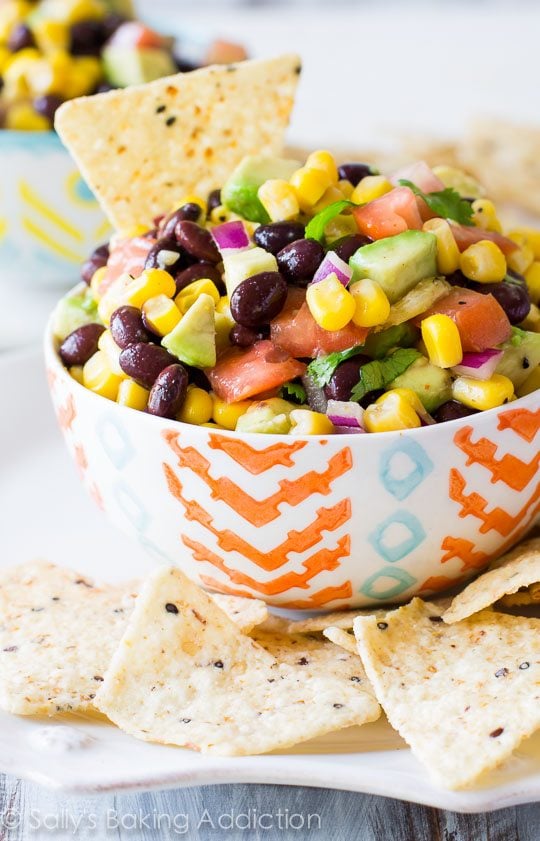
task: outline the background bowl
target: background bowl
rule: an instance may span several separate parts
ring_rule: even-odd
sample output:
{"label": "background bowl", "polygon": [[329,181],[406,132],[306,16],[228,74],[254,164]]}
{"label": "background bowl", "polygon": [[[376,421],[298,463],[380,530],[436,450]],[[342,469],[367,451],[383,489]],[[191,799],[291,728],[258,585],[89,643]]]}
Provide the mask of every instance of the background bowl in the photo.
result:
{"label": "background bowl", "polygon": [[2,177],[0,196],[0,285],[4,295],[14,283],[16,277],[18,286],[39,288],[52,287],[69,288],[78,277],[81,264],[93,248],[109,238],[110,228],[94,197],[79,174],[75,165],[56,134],[51,131],[41,132],[0,130],[0,170]]}
{"label": "background bowl", "polygon": [[[259,597],[276,606],[310,610],[383,603],[441,591],[478,572],[493,558],[514,544],[532,525],[540,508],[538,392],[507,405],[465,419],[401,433],[296,438],[276,435],[240,434],[164,420],[122,407],[83,388],[62,368],[49,330],[46,339],[46,360],[49,384],[58,420],[83,482],[110,520],[160,561],[177,563],[189,576],[210,589]],[[130,576],[130,557],[116,557],[109,560]]]}

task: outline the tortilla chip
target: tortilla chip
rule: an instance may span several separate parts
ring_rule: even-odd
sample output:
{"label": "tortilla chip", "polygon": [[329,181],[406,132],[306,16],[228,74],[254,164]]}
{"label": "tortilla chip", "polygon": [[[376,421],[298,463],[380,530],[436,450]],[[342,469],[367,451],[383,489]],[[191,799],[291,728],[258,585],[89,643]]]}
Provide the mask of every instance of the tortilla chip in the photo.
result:
{"label": "tortilla chip", "polygon": [[205,197],[212,190],[220,187],[243,157],[250,154],[275,155],[281,152],[301,67],[298,55],[285,55],[268,60],[247,61],[237,64],[213,66],[189,73],[163,78],[147,84],[65,102],[56,112],[55,127],[113,225],[120,231],[128,231],[139,224],[150,228],[156,216],[176,208],[184,196],[195,193]]}
{"label": "tortilla chip", "polygon": [[517,593],[521,589],[540,582],[540,538],[534,538],[520,544],[497,560],[488,571],[478,577],[453,599],[451,606],[444,614],[444,622],[453,623],[471,615],[496,602],[504,596]]}
{"label": "tortilla chip", "polygon": [[133,607],[134,595],[129,586],[98,586],[81,574],[39,560],[10,569],[0,575],[0,708],[21,715],[48,714],[76,710],[83,711],[92,707],[94,697],[126,626],[126,620]]}
{"label": "tortilla chip", "polygon": [[505,607],[511,607],[532,606],[540,604],[540,583],[535,583],[526,588],[518,590],[516,593],[504,595],[499,601],[498,604]]}
{"label": "tortilla chip", "polygon": [[328,678],[323,671],[292,663],[288,656],[281,662],[237,628],[207,595],[175,568],[160,568],[147,580],[138,599],[125,635],[114,657],[96,700],[97,707],[126,732],[145,740],[190,747],[221,755],[255,754],[289,746],[327,732],[377,719],[380,710],[372,695],[359,686],[347,672],[338,680],[335,673]]}
{"label": "tortilla chip", "polygon": [[349,610],[338,611],[331,613],[321,614],[301,620],[294,620],[289,622],[288,629],[289,633],[298,634],[318,632],[322,632],[330,626],[343,629],[353,629],[354,621],[357,617],[365,616],[384,615],[386,610],[373,607],[373,609]]}
{"label": "tortilla chip", "polygon": [[358,656],[358,647],[354,635],[343,629],[335,626],[330,626],[323,631],[324,636],[336,645],[339,646],[350,653]]}
{"label": "tortilla chip", "polygon": [[454,789],[470,786],[483,772],[496,766],[509,756],[522,740],[540,727],[540,620],[484,611],[455,625],[446,625],[434,607],[416,598],[411,603],[388,615],[384,621],[373,618],[357,618],[354,628],[360,654],[369,679],[391,724],[409,744],[413,752],[443,786]]}
{"label": "tortilla chip", "polygon": [[218,606],[244,633],[248,633],[255,627],[260,625],[266,621],[268,617],[268,610],[265,603],[259,599],[252,599],[240,596],[235,596],[219,594],[211,594],[211,598]]}

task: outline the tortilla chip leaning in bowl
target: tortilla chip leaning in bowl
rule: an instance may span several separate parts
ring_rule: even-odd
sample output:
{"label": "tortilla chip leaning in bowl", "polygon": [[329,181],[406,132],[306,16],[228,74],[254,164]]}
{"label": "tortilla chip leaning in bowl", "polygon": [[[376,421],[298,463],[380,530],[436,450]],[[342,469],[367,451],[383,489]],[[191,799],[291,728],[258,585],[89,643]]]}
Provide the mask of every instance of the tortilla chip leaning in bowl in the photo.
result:
{"label": "tortilla chip leaning in bowl", "polygon": [[521,543],[493,563],[488,570],[477,578],[454,598],[450,607],[443,615],[445,623],[455,623],[491,605],[510,594],[519,594],[512,604],[531,604],[533,599],[528,599],[526,593],[518,593],[521,589],[540,583],[540,536]]}
{"label": "tortilla chip leaning in bowl", "polygon": [[383,622],[374,617],[356,619],[354,629],[360,655],[369,679],[389,721],[410,746],[412,751],[442,786],[452,789],[464,788],[473,784],[482,773],[497,766],[512,753],[522,740],[540,727],[540,619],[511,616],[488,610],[452,625],[445,624],[435,607],[415,598],[411,603],[387,615]]}
{"label": "tortilla chip leaning in bowl", "polygon": [[164,567],[156,571],[145,583],[124,636],[111,664],[96,700],[96,706],[123,730],[143,740],[189,747],[221,755],[249,755],[284,748],[331,731],[377,719],[381,712],[370,688],[357,680],[361,669],[359,657],[348,657],[342,668],[334,664],[329,674],[317,666],[318,653],[284,652],[283,639],[267,638],[268,650],[238,629],[207,595],[177,569]]}
{"label": "tortilla chip leaning in bowl", "polygon": [[281,152],[301,68],[300,57],[290,54],[271,59],[212,66],[186,74],[171,76],[147,84],[65,102],[56,112],[55,127],[111,222],[121,233],[140,226],[151,227],[154,217],[175,208],[188,193],[206,195],[223,184],[231,172],[246,155],[277,155]]}

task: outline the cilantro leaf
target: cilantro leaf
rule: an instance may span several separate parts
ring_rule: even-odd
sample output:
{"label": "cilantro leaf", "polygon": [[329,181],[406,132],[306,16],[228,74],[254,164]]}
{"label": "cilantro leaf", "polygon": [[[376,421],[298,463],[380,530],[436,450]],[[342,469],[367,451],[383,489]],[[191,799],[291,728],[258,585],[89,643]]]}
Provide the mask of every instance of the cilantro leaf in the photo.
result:
{"label": "cilantro leaf", "polygon": [[364,346],[358,346],[339,352],[334,352],[326,356],[319,357],[313,360],[309,364],[306,372],[317,387],[322,388],[328,384],[334,372],[340,363],[362,352]]}
{"label": "cilantro leaf", "polygon": [[473,210],[471,204],[460,196],[458,192],[449,186],[443,190],[429,193],[425,193],[412,182],[405,179],[400,179],[400,185],[409,187],[414,194],[422,198],[433,212],[438,216],[445,219],[451,219],[465,225],[472,225]]}
{"label": "cilantro leaf", "polygon": [[326,225],[346,208],[350,206],[356,206],[354,203],[347,200],[340,200],[329,205],[313,217],[306,227],[304,235],[306,239],[314,239],[320,242],[323,242]]}
{"label": "cilantro leaf", "polygon": [[382,389],[389,385],[394,379],[403,373],[417,359],[421,356],[420,352],[413,348],[399,348],[383,360],[374,360],[362,366],[360,370],[360,380],[353,389],[351,395],[351,400],[359,401],[369,392]]}
{"label": "cilantro leaf", "polygon": [[302,404],[306,403],[307,399],[306,391],[303,384],[290,381],[283,384],[281,388],[281,396],[285,399],[292,397]]}

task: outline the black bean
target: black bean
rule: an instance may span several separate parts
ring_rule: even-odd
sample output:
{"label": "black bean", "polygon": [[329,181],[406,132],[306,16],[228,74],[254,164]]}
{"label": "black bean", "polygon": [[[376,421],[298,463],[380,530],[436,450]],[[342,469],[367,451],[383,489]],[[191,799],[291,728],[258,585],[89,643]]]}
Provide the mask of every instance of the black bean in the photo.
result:
{"label": "black bean", "polygon": [[107,82],[101,82],[95,89],[94,93],[98,94],[101,93],[106,93],[112,90],[117,90],[116,86],[113,85]]}
{"label": "black bean", "polygon": [[474,290],[484,294],[492,294],[504,311],[512,325],[518,325],[525,319],[529,312],[531,303],[527,286],[516,280],[511,282],[503,281],[499,283],[481,284],[469,284]]}
{"label": "black bean", "polygon": [[145,388],[151,389],[160,373],[170,365],[176,364],[177,360],[162,347],[154,344],[140,342],[123,349],[120,354],[119,363],[124,372]]}
{"label": "black bean", "polygon": [[324,257],[324,250],[320,243],[311,239],[300,239],[284,247],[277,255],[277,260],[279,269],[289,283],[299,286],[306,286],[312,279]]}
{"label": "black bean", "polygon": [[434,419],[439,423],[460,419],[476,413],[477,410],[468,407],[457,401],[451,400],[442,404],[433,414]]}
{"label": "black bean", "polygon": [[184,402],[188,385],[188,375],[184,366],[179,363],[170,365],[160,372],[153,385],[148,400],[147,412],[153,415],[172,419],[176,417]]}
{"label": "black bean", "polygon": [[215,265],[205,261],[201,261],[185,268],[175,274],[176,290],[177,294],[188,285],[195,281],[203,278],[207,278],[213,281],[218,287],[220,291],[224,289],[221,273]]}
{"label": "black bean", "polygon": [[162,218],[160,222],[160,236],[167,239],[175,239],[175,229],[178,222],[187,220],[196,222],[200,221],[203,212],[200,206],[193,202],[184,205],[169,215]]}
{"label": "black bean", "polygon": [[[151,248],[146,257],[144,267],[145,269],[158,268],[163,269],[172,274],[179,269],[181,265],[182,251],[174,239],[170,239],[160,238]],[[171,256],[175,253],[178,255],[176,260]],[[166,253],[162,255],[162,252],[170,252],[170,254]]]}
{"label": "black bean", "polygon": [[[329,382],[324,389],[326,397],[333,400],[344,401],[350,400],[352,390],[358,383],[360,379],[360,367],[370,361],[367,356],[359,355],[348,360],[343,361],[336,368]],[[370,394],[370,402],[372,402],[372,398]]]}
{"label": "black bean", "polygon": [[358,249],[372,242],[370,237],[360,234],[353,234],[343,238],[337,244],[333,244],[331,248],[341,259],[348,263],[351,257],[355,254]]}
{"label": "black bean", "polygon": [[221,205],[221,193],[219,189],[215,189],[208,194],[207,201],[207,215],[209,216],[213,210],[217,207]]}
{"label": "black bean", "polygon": [[450,274],[445,276],[446,281],[453,286],[459,286],[457,287],[467,288],[469,281],[463,274],[460,270],[456,270],[456,271]]}
{"label": "black bean", "polygon": [[268,338],[270,333],[270,327],[267,325],[260,327],[257,330],[237,324],[230,330],[229,339],[232,344],[243,348],[250,347],[258,341]]}
{"label": "black bean", "polygon": [[106,265],[109,257],[109,248],[108,244],[104,244],[94,249],[94,250],[82,266],[81,271],[81,278],[89,285],[95,272]]}
{"label": "black bean", "polygon": [[305,226],[298,222],[290,222],[282,221],[264,225],[260,225],[255,231],[253,237],[256,245],[275,255],[287,245],[304,237]]}
{"label": "black bean", "polygon": [[371,165],[361,162],[349,162],[339,166],[338,170],[339,178],[343,180],[348,180],[354,187],[365,177],[373,174],[373,169]]}
{"label": "black bean", "polygon": [[213,263],[217,263],[221,261],[221,257],[218,249],[209,231],[192,221],[186,220],[181,220],[176,224],[175,231],[176,240],[187,253],[200,260],[204,260]]}
{"label": "black bean", "polygon": [[25,23],[20,23],[13,28],[9,37],[7,46],[10,52],[17,52],[21,50],[35,46],[35,42],[33,34],[29,27]]}
{"label": "black bean", "polygon": [[52,94],[36,97],[32,103],[35,111],[48,119],[52,125],[56,111],[63,101],[60,97]]}
{"label": "black bean", "polygon": [[102,325],[95,323],[91,323],[81,326],[75,330],[66,337],[60,346],[59,350],[59,354],[63,362],[68,366],[75,365],[84,365],[97,350],[99,338],[105,329]]}
{"label": "black bean", "polygon": [[267,324],[280,313],[284,306],[287,296],[287,285],[285,280],[279,272],[261,272],[242,281],[235,289],[230,299],[230,310],[235,321],[245,327],[256,328]]}
{"label": "black bean", "polygon": [[105,29],[101,21],[93,20],[82,20],[71,25],[70,32],[70,52],[74,55],[99,55],[102,47],[107,37]]}
{"label": "black bean", "polygon": [[106,40],[110,38],[123,23],[125,23],[127,19],[123,16],[117,13],[111,13],[104,19],[102,23]]}
{"label": "black bean", "polygon": [[110,329],[114,340],[121,349],[125,349],[136,344],[149,342],[150,337],[143,323],[141,311],[136,307],[127,305],[123,305],[113,312],[110,321]]}

